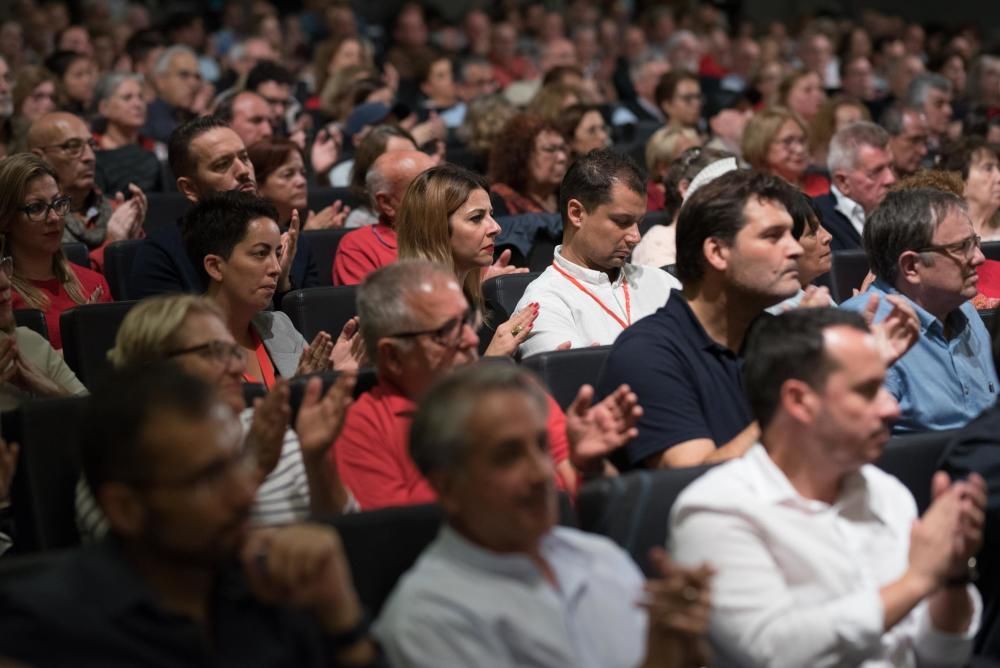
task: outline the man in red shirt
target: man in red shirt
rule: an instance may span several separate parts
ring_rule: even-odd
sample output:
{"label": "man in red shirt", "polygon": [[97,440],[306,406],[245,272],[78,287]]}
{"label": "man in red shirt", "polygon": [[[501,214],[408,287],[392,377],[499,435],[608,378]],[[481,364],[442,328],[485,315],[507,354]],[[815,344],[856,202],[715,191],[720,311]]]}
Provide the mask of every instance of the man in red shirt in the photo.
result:
{"label": "man in red shirt", "polygon": [[333,285],[352,285],[360,283],[367,275],[379,268],[396,261],[398,253],[394,226],[403,196],[408,186],[417,175],[434,165],[433,159],[422,151],[408,150],[384,153],[373,164],[366,176],[366,187],[373,210],[379,217],[378,223],[350,232],[343,237],[338,246],[333,267]]}
{"label": "man in red shirt", "polygon": [[[453,368],[470,364],[478,359],[478,312],[469,305],[453,273],[438,265],[422,261],[402,261],[383,268],[368,276],[358,292],[358,310],[366,349],[377,370],[379,383],[352,405],[331,454],[343,480],[363,509],[431,502],[437,497],[409,456],[409,428],[418,401],[433,382]],[[634,395],[625,385],[595,407],[590,405],[594,390],[586,386],[566,413],[549,397],[548,446],[562,487],[574,490],[579,472],[602,473],[605,466],[604,455],[635,435],[634,422],[640,413]]]}

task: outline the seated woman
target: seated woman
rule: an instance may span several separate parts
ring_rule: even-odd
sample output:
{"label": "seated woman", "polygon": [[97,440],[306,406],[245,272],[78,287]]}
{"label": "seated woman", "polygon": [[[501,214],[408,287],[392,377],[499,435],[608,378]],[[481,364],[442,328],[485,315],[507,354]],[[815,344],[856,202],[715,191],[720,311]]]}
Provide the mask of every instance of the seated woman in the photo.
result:
{"label": "seated woman", "polygon": [[[324,461],[330,445],[339,432],[345,410],[350,401],[355,376],[344,373],[322,399],[318,379],[307,391],[293,429],[274,427],[275,418],[287,409],[288,389],[283,385],[267,396],[256,408],[245,406],[242,383],[246,360],[243,349],[236,343],[227,327],[225,317],[219,306],[207,298],[190,295],[164,295],[146,299],[129,311],[118,330],[115,346],[108,355],[116,368],[148,364],[170,358],[187,372],[214,385],[222,397],[241,416],[245,447],[255,449],[254,460],[261,481],[251,519],[257,525],[275,525],[304,520],[310,514],[335,514],[353,507],[353,502],[341,483],[336,468]],[[98,538],[106,532],[106,522],[82,478],[76,490],[77,525],[83,538]]]}
{"label": "seated woman", "polygon": [[960,173],[964,186],[962,195],[968,206],[968,212],[974,228],[983,241],[1000,241],[1000,178],[1000,154],[996,147],[981,137],[968,137],[957,143],[942,156],[940,167],[944,171]]}
{"label": "seated woman", "polygon": [[89,117],[93,107],[94,93],[98,73],[94,61],[88,56],[73,51],[61,50],[54,53],[45,60],[45,67],[57,77],[59,84],[59,108],[85,118]]}
{"label": "seated woman", "polygon": [[[487,182],[481,176],[454,165],[446,164],[425,171],[416,177],[406,191],[396,223],[399,257],[424,259],[439,263],[454,270],[468,302],[480,311],[485,308],[481,282],[498,274],[520,271],[511,267],[494,267],[494,241],[501,228],[493,218]],[[496,327],[484,354],[488,356],[513,355],[529,333],[537,314],[537,304],[515,314],[508,320]],[[494,326],[487,313],[486,324],[490,327]]]}
{"label": "seated woman", "polygon": [[794,112],[784,107],[775,107],[755,114],[746,125],[742,142],[742,157],[752,168],[778,175],[811,197],[827,193],[831,184],[824,174],[808,172],[810,160],[808,149],[808,131],[806,123]]}
{"label": "seated woman", "polygon": [[807,124],[811,123],[826,100],[826,95],[820,75],[813,71],[802,68],[789,73],[780,83],[778,97],[779,104],[795,113]]}
{"label": "seated woman", "polygon": [[167,161],[167,149],[163,144],[140,134],[140,129],[145,125],[147,116],[147,104],[143,96],[142,76],[133,74],[113,73],[104,76],[98,83],[94,93],[103,131],[93,134],[99,148],[95,151],[96,163],[95,181],[102,191],[111,194],[129,192],[129,184],[133,184],[145,192],[164,191],[165,187],[162,163]]}
{"label": "seated woman", "polygon": [[110,289],[102,274],[67,261],[61,245],[65,223],[63,217],[70,209],[70,198],[61,195],[54,170],[33,154],[22,153],[0,160],[0,231],[5,235],[7,251],[13,259],[14,267],[11,279],[14,288],[13,309],[32,308],[44,311],[52,348],[62,349],[60,318],[63,311],[81,304],[111,301]]}
{"label": "seated woman", "polygon": [[809,149],[813,165],[826,169],[829,142],[833,135],[842,128],[859,121],[871,121],[871,116],[867,107],[862,101],[846,96],[837,96],[825,102],[811,123],[809,131]]}
{"label": "seated woman", "polygon": [[647,185],[647,211],[659,211],[667,208],[666,182],[669,169],[680,155],[692,147],[700,147],[704,142],[695,129],[687,128],[662,127],[651,135],[645,146],[645,162],[649,178]]}
{"label": "seated woman", "polygon": [[771,313],[778,314],[792,308],[805,307],[823,307],[836,305],[832,301],[828,288],[814,285],[814,281],[829,272],[832,264],[831,235],[820,223],[821,216],[812,199],[802,195],[796,199],[789,212],[793,221],[792,234],[799,242],[803,250],[797,261],[801,288],[796,294],[780,303],[767,309]]}
{"label": "seated woman", "polygon": [[607,124],[598,106],[589,104],[576,104],[562,110],[556,124],[569,146],[573,158],[588,153],[593,150],[607,147],[611,143]]}
{"label": "seated woman", "polygon": [[568,167],[569,148],[556,126],[540,117],[526,114],[519,114],[511,119],[497,137],[493,145],[489,161],[489,177],[493,185],[490,192],[502,200],[505,210],[501,214],[512,215],[536,212],[558,212],[558,188]]}
{"label": "seated woman", "polygon": [[237,191],[230,191],[207,197],[186,214],[181,225],[185,247],[193,263],[204,273],[208,287],[206,296],[218,305],[234,339],[248,354],[244,377],[247,382],[260,383],[270,390],[278,379],[330,369],[332,364],[339,370],[357,367],[357,358],[352,355],[352,350],[360,350],[356,321],[349,321],[335,346],[329,334],[321,331],[309,346],[284,312],[267,310],[275,293],[283,262],[287,262],[277,221],[278,215],[274,207],[253,195]]}

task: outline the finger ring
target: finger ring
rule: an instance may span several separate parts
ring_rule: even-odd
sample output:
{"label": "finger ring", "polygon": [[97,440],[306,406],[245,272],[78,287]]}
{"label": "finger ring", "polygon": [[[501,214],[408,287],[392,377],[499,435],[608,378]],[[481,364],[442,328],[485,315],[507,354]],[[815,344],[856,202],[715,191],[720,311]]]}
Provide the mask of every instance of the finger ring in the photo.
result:
{"label": "finger ring", "polygon": [[516,337],[517,336],[523,331],[523,329],[521,325],[517,325],[511,330],[511,334]]}
{"label": "finger ring", "polygon": [[682,595],[683,599],[687,602],[692,603],[698,600],[699,596],[699,593],[696,587],[691,586],[687,586],[682,590]]}

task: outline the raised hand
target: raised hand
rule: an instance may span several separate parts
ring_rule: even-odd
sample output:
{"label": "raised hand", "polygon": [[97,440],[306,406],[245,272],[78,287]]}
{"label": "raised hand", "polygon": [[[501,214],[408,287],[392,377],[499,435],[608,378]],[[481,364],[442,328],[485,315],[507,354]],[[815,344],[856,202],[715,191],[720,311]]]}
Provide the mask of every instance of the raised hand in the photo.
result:
{"label": "raised hand", "polygon": [[324,331],[319,331],[311,343],[304,348],[299,360],[295,375],[303,375],[325,371],[330,368],[330,359],[334,346],[330,335]]}
{"label": "raised hand", "polygon": [[318,212],[309,212],[304,228],[305,230],[322,229],[339,229],[343,227],[352,208],[343,204],[341,200],[336,200],[334,203]]}
{"label": "raised hand", "polygon": [[252,451],[255,456],[261,481],[272,472],[280,459],[285,433],[289,423],[291,413],[290,404],[290,391],[287,380],[277,378],[275,383],[267,395],[254,401],[254,415],[245,442],[245,448]]}
{"label": "raised hand", "polygon": [[518,268],[510,265],[511,256],[512,254],[510,249],[506,249],[501,254],[497,260],[485,270],[481,273],[481,281],[485,282],[488,279],[507,274],[522,273],[526,273],[530,270],[526,268]]}
{"label": "raised hand", "polygon": [[802,299],[799,304],[799,308],[807,308],[828,307],[833,304],[828,288],[824,286],[815,286],[811,285],[806,288]]}
{"label": "raised hand", "polygon": [[126,202],[122,193],[117,193],[114,199],[114,211],[108,221],[106,236],[107,241],[111,242],[137,238],[141,236],[146,213],[148,206],[147,200],[142,190],[133,184],[129,184],[129,190],[132,195],[131,199]]}
{"label": "raised hand", "polygon": [[532,303],[514,315],[504,323],[498,326],[490,343],[484,354],[486,356],[509,356],[514,354],[531,332],[533,324],[539,313],[539,307],[538,303]]}
{"label": "raised hand", "polygon": [[317,460],[323,458],[342,428],[346,411],[351,402],[356,376],[355,372],[349,371],[340,374],[325,395],[321,396],[322,390],[322,382],[320,378],[312,378],[307,385],[297,417],[295,428],[304,458]]}
{"label": "raised hand", "polygon": [[353,317],[346,322],[333,346],[329,356],[329,360],[333,368],[339,371],[349,370],[354,371],[368,363],[366,351],[363,340],[359,333],[360,323],[359,318]]}
{"label": "raised hand", "polygon": [[313,171],[317,175],[317,179],[326,179],[328,173],[336,163],[340,154],[342,142],[342,135],[339,129],[328,126],[319,130],[310,151],[310,161]]}
{"label": "raised hand", "polygon": [[647,657],[644,666],[681,665],[701,666],[710,664],[710,656],[704,637],[709,625],[711,603],[710,582],[715,570],[704,564],[696,568],[685,568],[673,563],[663,548],[652,548],[648,556],[659,577],[648,581],[645,587],[645,599],[640,603],[648,612],[648,630]]}
{"label": "raised hand", "polygon": [[282,250],[279,262],[280,268],[280,272],[278,282],[278,290],[285,293],[291,289],[290,273],[294,260],[297,249],[297,242],[300,231],[300,223],[298,210],[292,209],[291,219],[288,231],[281,235],[281,240]]}
{"label": "raised hand", "polygon": [[637,396],[628,386],[623,384],[599,403],[593,405],[594,389],[589,385],[583,385],[566,412],[566,430],[569,443],[571,463],[580,471],[590,471],[599,470],[605,457],[638,435],[636,424],[642,413],[642,408],[638,405]]}
{"label": "raised hand", "polygon": [[920,323],[915,311],[906,299],[900,295],[886,295],[885,298],[893,307],[889,314],[879,323],[874,323],[874,318],[879,306],[880,298],[878,294],[872,294],[868,301],[862,314],[876,340],[880,356],[887,367],[892,365],[916,343],[920,335]]}

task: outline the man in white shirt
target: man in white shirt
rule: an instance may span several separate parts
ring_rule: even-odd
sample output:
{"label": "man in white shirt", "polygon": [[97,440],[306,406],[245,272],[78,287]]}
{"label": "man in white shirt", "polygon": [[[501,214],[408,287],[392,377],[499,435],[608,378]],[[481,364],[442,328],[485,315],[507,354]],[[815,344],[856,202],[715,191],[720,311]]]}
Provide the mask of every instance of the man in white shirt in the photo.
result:
{"label": "man in white shirt", "polygon": [[[512,365],[481,364],[467,366],[449,375],[426,394],[417,411],[410,432],[410,452],[415,463],[436,491],[447,520],[439,535],[397,587],[373,629],[391,665],[418,667],[469,666],[506,666],[604,668],[643,666],[675,667],[705,664],[700,640],[708,621],[708,568],[679,569],[659,550],[653,560],[665,577],[646,583],[629,556],[606,538],[555,525],[557,514],[552,462],[547,450],[546,399],[537,380],[524,370]],[[604,430],[597,420],[575,421],[576,429]]]}
{"label": "man in white shirt", "polygon": [[913,495],[896,479],[871,465],[889,438],[889,425],[900,414],[895,400],[883,387],[885,369],[875,340],[859,315],[831,309],[795,310],[761,322],[745,353],[744,376],[751,405],[762,431],[761,441],[744,456],[707,472],[680,495],[671,515],[671,538],[680,564],[709,560],[716,568],[710,636],[717,665],[822,666],[965,666],[981,614],[981,602],[972,584],[971,559],[981,546],[986,484],[978,474],[954,483],[941,471],[932,480],[933,504],[918,520]]}
{"label": "man in white shirt", "polygon": [[528,286],[516,310],[537,302],[539,312],[530,335],[520,347],[523,356],[549,351],[568,344],[573,347],[611,344],[625,328],[663,306],[673,288],[680,288],[680,284],[672,275],[658,268],[636,266],[629,263],[631,252],[640,240],[639,224],[646,211],[645,185],[640,171],[633,161],[608,148],[582,155],[570,168],[561,183],[559,205],[564,225],[563,244],[555,249],[553,264]]}

